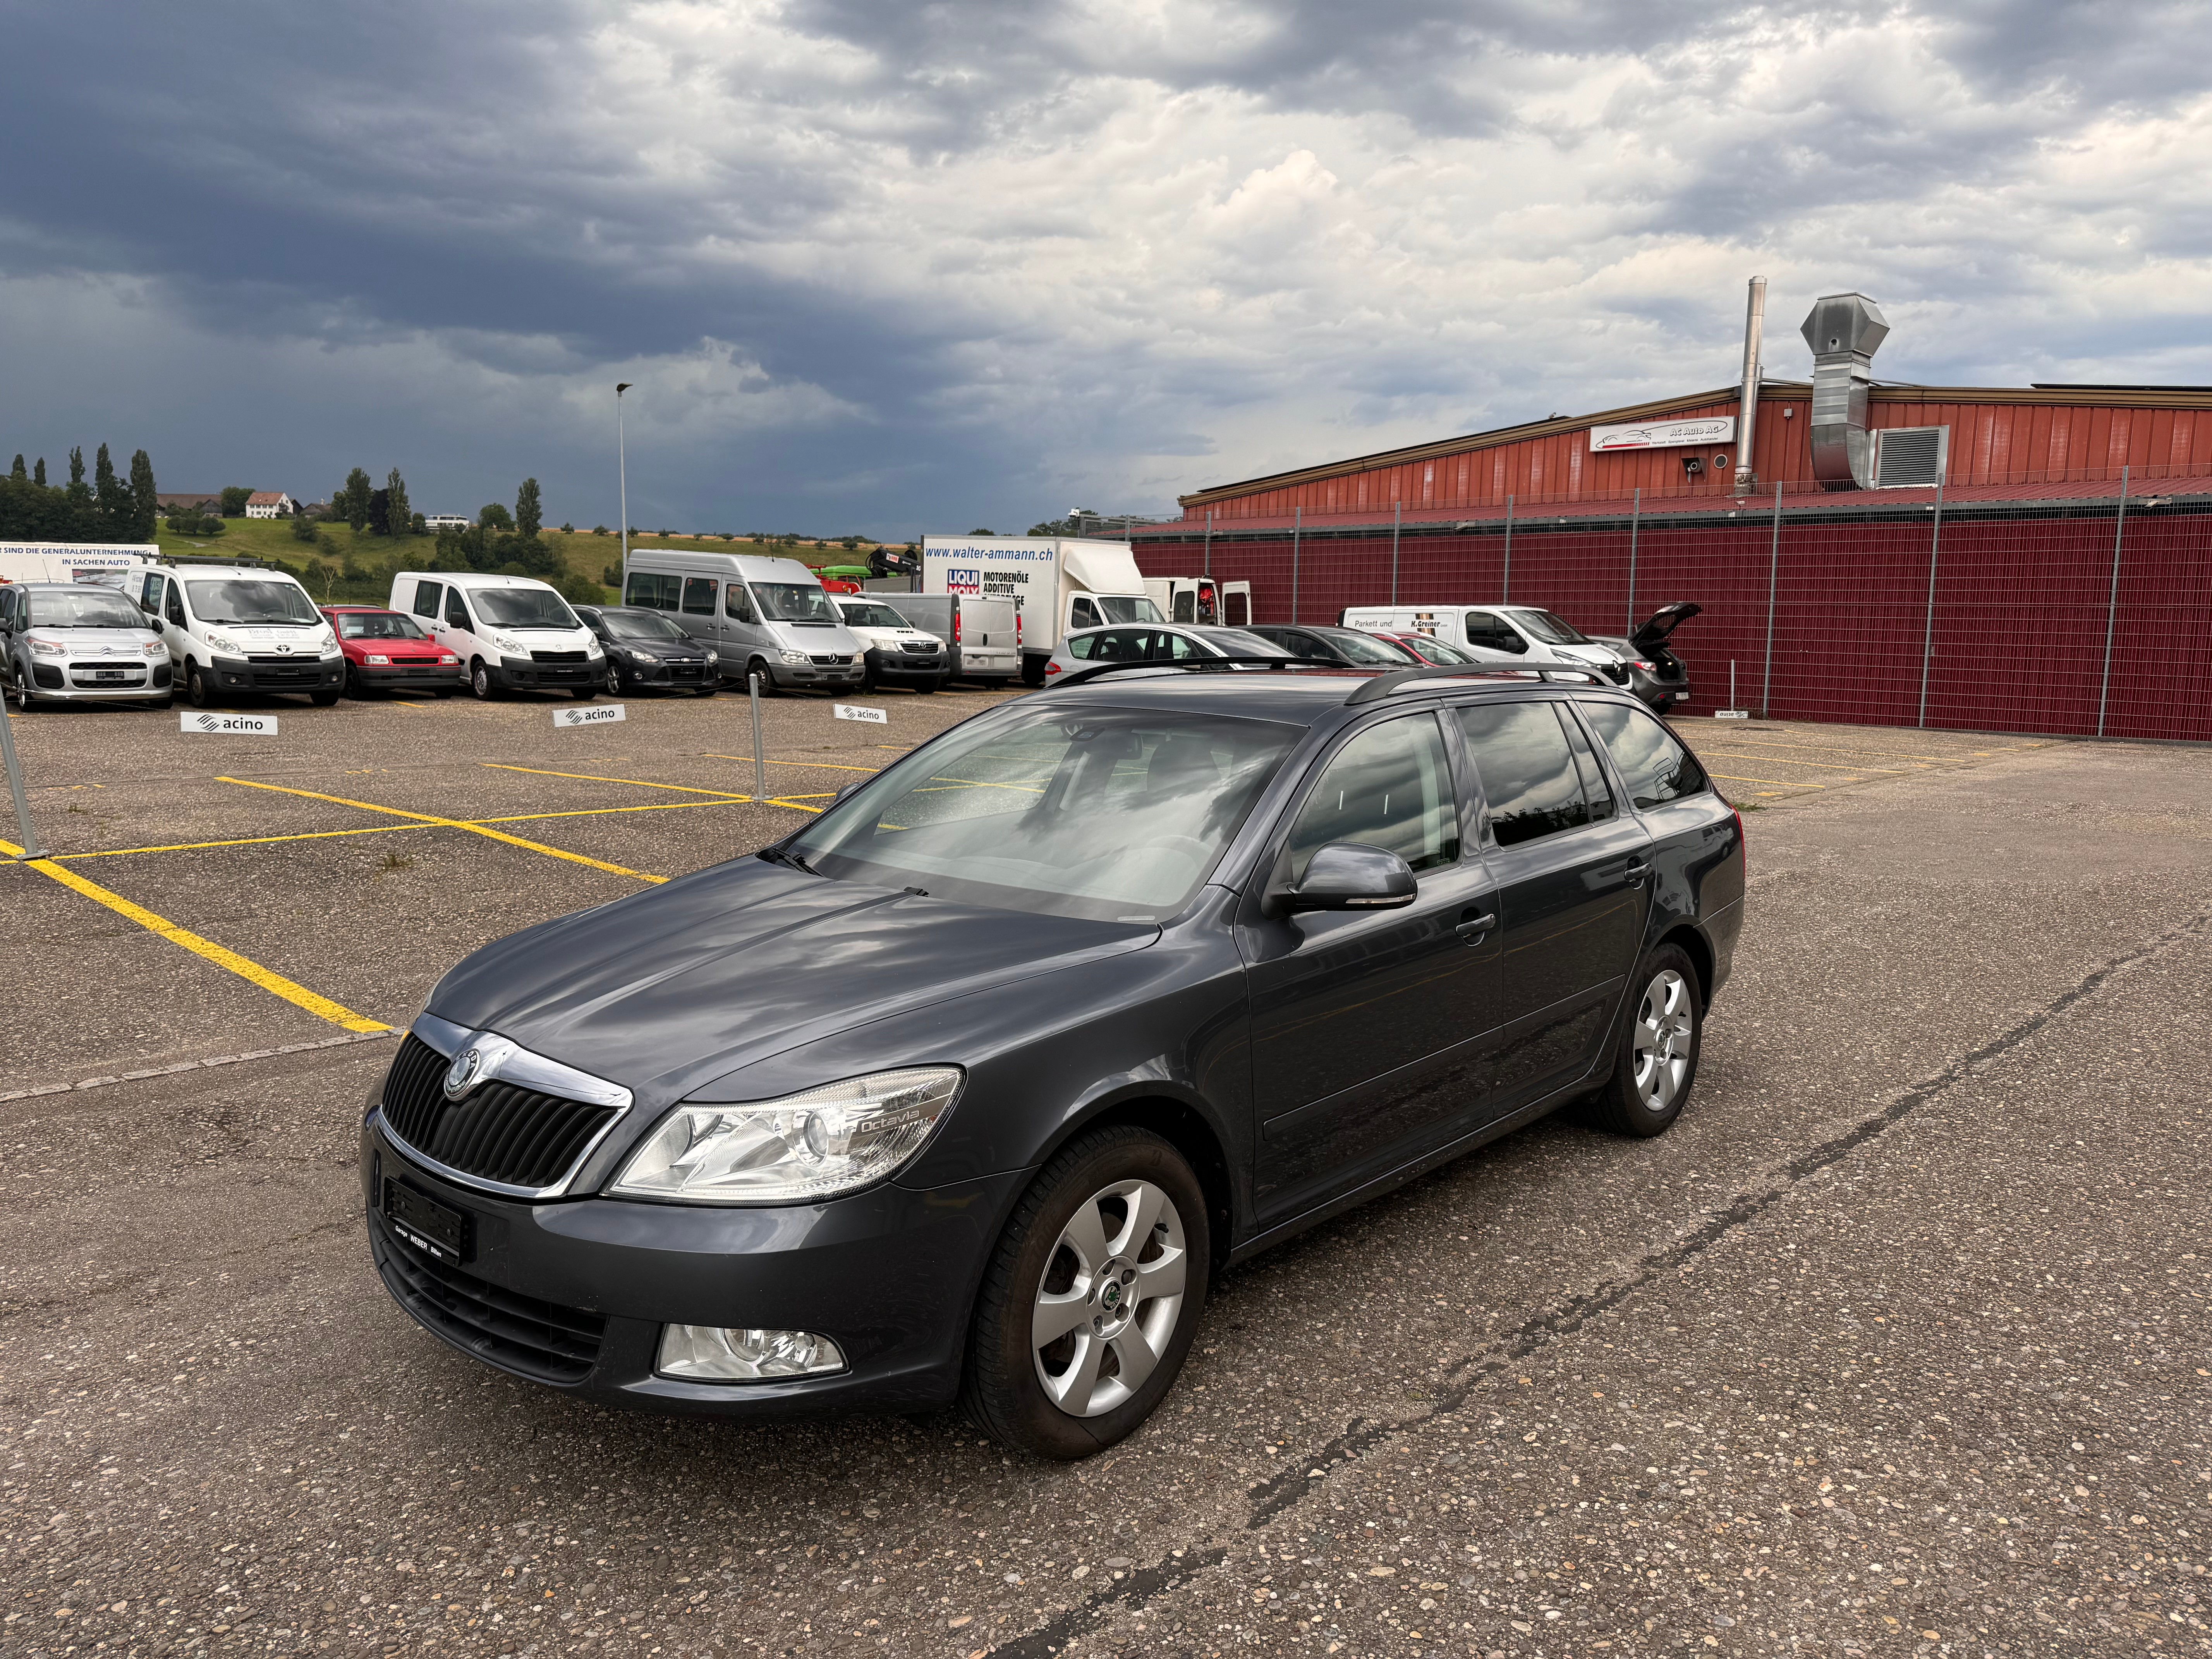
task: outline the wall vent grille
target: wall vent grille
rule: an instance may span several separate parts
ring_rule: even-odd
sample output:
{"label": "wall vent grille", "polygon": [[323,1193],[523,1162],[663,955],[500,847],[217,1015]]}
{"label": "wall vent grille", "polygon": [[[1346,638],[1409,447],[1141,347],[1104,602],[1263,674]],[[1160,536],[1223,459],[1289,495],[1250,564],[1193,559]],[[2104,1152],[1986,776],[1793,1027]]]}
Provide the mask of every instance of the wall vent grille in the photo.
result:
{"label": "wall vent grille", "polygon": [[1948,426],[1886,428],[1878,433],[1875,488],[1934,487],[1943,480],[1948,456]]}

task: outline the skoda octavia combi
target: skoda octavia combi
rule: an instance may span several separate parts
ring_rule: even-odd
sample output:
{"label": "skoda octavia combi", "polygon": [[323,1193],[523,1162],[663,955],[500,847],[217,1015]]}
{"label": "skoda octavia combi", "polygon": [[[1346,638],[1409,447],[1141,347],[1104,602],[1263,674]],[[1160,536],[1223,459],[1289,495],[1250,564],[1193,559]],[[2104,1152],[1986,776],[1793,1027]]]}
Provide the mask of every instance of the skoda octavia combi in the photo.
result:
{"label": "skoda octavia combi", "polygon": [[1680,739],[1626,692],[1432,666],[1371,677],[1293,666],[1229,672],[1145,664],[1092,665],[953,728],[854,788],[775,845],[611,904],[536,927],[476,952],[440,981],[368,1107],[359,1143],[372,1254],[392,1295],[432,1333],[507,1372],[600,1400],[716,1414],[962,1405],[1000,1442],[1052,1458],[1079,1457],[1129,1433],[1172,1387],[1222,1269],[1571,1101],[1618,1133],[1657,1134],[1692,1094],[1705,1010],[1727,980],[1744,896],[1743,826]]}

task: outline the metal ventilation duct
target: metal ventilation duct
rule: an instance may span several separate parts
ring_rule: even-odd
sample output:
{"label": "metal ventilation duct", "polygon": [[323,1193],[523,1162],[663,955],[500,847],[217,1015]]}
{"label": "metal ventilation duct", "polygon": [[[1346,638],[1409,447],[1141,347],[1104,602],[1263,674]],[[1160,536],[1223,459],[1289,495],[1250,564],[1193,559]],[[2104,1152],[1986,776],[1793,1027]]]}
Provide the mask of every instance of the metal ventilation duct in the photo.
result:
{"label": "metal ventilation duct", "polygon": [[1873,481],[1873,453],[1867,427],[1870,358],[1890,331],[1875,303],[1862,294],[1849,293],[1817,299],[1802,331],[1814,355],[1810,436],[1814,474],[1824,489],[1837,489],[1869,487]]}

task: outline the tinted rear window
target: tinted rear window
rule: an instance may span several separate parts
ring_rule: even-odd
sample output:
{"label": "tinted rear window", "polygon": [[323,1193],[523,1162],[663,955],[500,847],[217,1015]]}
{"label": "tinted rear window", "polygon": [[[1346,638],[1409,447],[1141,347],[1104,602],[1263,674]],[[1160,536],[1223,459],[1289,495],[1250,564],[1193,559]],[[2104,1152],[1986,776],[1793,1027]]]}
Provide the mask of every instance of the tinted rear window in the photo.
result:
{"label": "tinted rear window", "polygon": [[1657,719],[1641,709],[1621,704],[1605,702],[1585,705],[1585,713],[1604,744],[1637,808],[1647,809],[1705,791],[1710,784],[1698,763]]}
{"label": "tinted rear window", "polygon": [[1492,831],[1499,845],[1509,847],[1585,824],[1591,820],[1579,768],[1556,706],[1547,702],[1471,704],[1457,710],[1486,799]]}

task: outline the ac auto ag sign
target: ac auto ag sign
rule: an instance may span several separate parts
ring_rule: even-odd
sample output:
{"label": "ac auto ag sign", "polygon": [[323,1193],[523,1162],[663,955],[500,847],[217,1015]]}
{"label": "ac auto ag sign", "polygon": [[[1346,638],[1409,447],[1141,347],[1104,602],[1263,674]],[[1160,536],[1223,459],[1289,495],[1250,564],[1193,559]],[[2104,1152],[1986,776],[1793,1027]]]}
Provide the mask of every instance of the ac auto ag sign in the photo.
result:
{"label": "ac auto ag sign", "polygon": [[1735,439],[1735,418],[1731,416],[1595,426],[1589,430],[1589,447],[1592,453],[1672,447],[1733,444]]}

